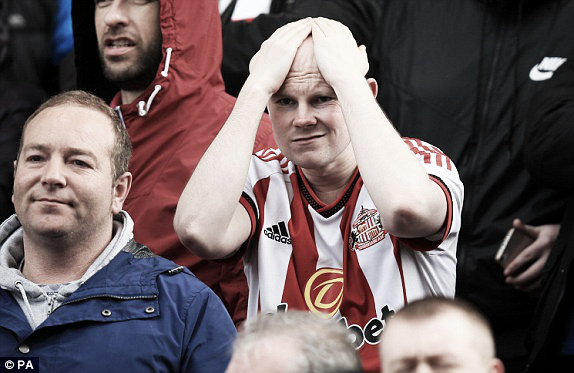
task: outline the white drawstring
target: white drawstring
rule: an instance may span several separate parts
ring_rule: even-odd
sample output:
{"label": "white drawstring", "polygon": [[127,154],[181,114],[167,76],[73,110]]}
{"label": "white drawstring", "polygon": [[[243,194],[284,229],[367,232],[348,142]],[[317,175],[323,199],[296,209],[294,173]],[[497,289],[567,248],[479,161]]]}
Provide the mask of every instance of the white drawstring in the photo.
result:
{"label": "white drawstring", "polygon": [[154,89],[149,98],[148,99],[147,103],[143,101],[139,101],[138,104],[138,112],[140,116],[145,116],[149,111],[152,103],[154,99],[158,92],[162,89],[161,85],[157,84],[159,85],[155,85]]}
{"label": "white drawstring", "polygon": [[25,291],[22,282],[18,279],[15,283],[15,287],[19,290],[22,296],[25,305],[29,314],[29,318],[32,328],[32,329],[36,329],[37,326],[34,321],[32,309],[30,305]]}
{"label": "white drawstring", "polygon": [[[139,101],[137,106],[139,115],[143,117],[149,112],[152,103],[154,99],[157,94],[162,88],[162,86],[158,84],[159,85],[155,85],[154,90],[148,99],[147,102],[143,101]],[[164,77],[168,77],[168,72],[170,65],[171,57],[173,49],[171,48],[167,48],[166,51],[165,65],[163,69],[160,74]]]}
{"label": "white drawstring", "polygon": [[167,77],[168,75],[168,70],[169,68],[172,51],[172,48],[167,48],[166,51],[166,59],[165,66],[163,71],[161,71],[161,75],[164,77]]}

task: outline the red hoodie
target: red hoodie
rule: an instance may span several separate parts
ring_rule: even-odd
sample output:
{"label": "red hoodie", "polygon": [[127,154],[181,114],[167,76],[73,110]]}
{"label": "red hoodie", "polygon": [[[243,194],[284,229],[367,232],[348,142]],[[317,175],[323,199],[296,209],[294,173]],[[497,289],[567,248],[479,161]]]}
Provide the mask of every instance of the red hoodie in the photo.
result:
{"label": "red hoodie", "polygon": [[[205,261],[190,253],[180,242],[173,228],[173,218],[179,197],[199,160],[226,120],[236,99],[226,93],[220,70],[222,58],[221,35],[221,25],[216,1],[160,0],[160,21],[163,40],[162,44],[163,58],[153,82],[133,103],[122,105],[119,93],[112,99],[111,106],[118,108],[132,140],[133,152],[130,169],[133,174],[133,186],[124,206],[135,222],[135,239],[148,246],[157,254],[189,267],[197,277],[213,289],[223,300],[236,323],[245,319],[247,287],[240,258],[223,261]],[[102,86],[94,74],[101,74],[101,68],[93,59],[95,34],[91,35],[93,28],[86,31],[86,21],[93,18],[94,3],[83,0],[73,0],[74,30],[82,33],[76,36],[78,79],[80,88],[101,92]],[[274,145],[270,122],[265,114],[262,120],[256,142],[255,149]]]}

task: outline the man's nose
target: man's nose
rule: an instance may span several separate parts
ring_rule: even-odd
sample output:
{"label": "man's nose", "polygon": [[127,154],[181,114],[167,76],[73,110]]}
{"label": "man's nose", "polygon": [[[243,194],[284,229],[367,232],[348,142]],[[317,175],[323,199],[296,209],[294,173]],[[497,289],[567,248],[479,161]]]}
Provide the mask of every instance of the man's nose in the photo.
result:
{"label": "man's nose", "polygon": [[412,373],[435,373],[435,371],[429,364],[425,363],[419,362],[415,370],[412,371]]}
{"label": "man's nose", "polygon": [[42,177],[41,181],[43,185],[52,186],[58,186],[62,187],[66,185],[66,180],[64,170],[65,166],[60,161],[54,160],[49,160],[46,164],[43,170]]}
{"label": "man's nose", "polygon": [[124,0],[113,0],[109,6],[105,10],[104,21],[107,26],[112,27],[119,25],[125,25],[129,22],[128,11],[126,4],[128,2]]}
{"label": "man's nose", "polygon": [[303,127],[312,126],[318,123],[315,114],[315,112],[313,108],[306,104],[298,105],[294,120],[294,125],[299,127]]}

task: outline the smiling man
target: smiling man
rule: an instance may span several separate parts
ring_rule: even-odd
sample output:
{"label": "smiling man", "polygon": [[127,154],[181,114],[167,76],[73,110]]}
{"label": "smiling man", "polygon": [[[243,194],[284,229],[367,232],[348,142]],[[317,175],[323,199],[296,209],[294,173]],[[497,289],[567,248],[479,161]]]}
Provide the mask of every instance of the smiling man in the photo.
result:
{"label": "smiling man", "polygon": [[[365,48],[358,47],[349,30],[338,22],[319,18],[301,20],[280,28],[262,46],[251,62],[251,72],[226,123],[198,165],[179,201],[174,224],[182,242],[195,253],[206,258],[218,258],[232,255],[241,246],[249,285],[248,317],[279,310],[298,309],[308,310],[325,318],[339,318],[355,334],[354,342],[362,357],[366,372],[379,371],[377,344],[387,317],[409,301],[429,295],[454,296],[457,237],[464,190],[454,166],[437,148],[415,139],[402,139],[376,103],[376,82],[363,76],[369,68]],[[260,118],[267,105],[279,149],[268,149],[253,155],[251,151]]]}
{"label": "smiling man", "polygon": [[13,202],[17,213],[0,225],[0,356],[25,361],[32,356],[35,370],[49,372],[224,372],[229,360],[229,349],[235,335],[235,328],[223,305],[214,293],[187,270],[170,261],[153,255],[148,248],[133,240],[133,219],[121,208],[132,184],[132,176],[127,170],[131,152],[129,136],[114,111],[101,100],[83,91],[71,91],[51,98],[34,113],[25,124],[15,169]]}

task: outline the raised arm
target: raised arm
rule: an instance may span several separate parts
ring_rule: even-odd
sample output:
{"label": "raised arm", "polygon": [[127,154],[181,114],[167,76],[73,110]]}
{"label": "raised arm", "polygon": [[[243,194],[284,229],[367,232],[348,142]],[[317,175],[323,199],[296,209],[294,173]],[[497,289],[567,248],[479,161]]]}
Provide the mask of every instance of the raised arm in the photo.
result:
{"label": "raised arm", "polygon": [[251,223],[247,212],[239,202],[247,176],[257,129],[266,105],[271,95],[280,88],[290,68],[298,47],[310,33],[312,20],[304,19],[278,29],[262,46],[260,50],[251,61],[250,68],[251,73],[240,93],[233,110],[225,124],[201,159],[186,186],[179,200],[174,220],[174,227],[182,243],[195,254],[208,259],[226,257],[236,250],[248,239],[251,229]]}
{"label": "raised arm", "polygon": [[368,68],[367,56],[364,48],[358,48],[349,30],[342,24],[326,19],[316,19],[312,28],[316,60],[322,75],[335,91],[347,125],[358,166],[367,189],[379,211],[385,227],[391,233],[399,237],[426,237],[430,239],[440,239],[447,214],[447,200],[441,187],[433,181],[389,121],[376,101],[376,82],[363,78]]}

